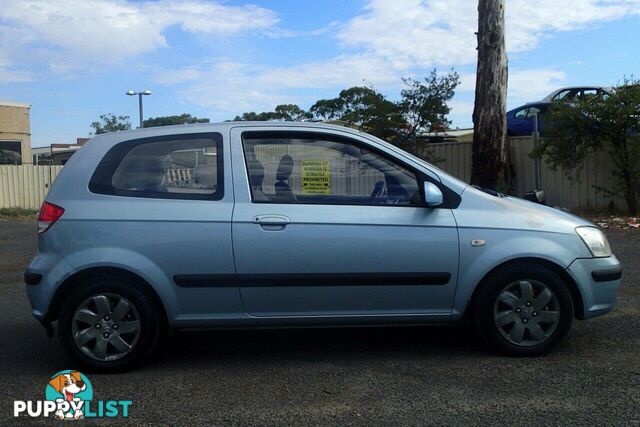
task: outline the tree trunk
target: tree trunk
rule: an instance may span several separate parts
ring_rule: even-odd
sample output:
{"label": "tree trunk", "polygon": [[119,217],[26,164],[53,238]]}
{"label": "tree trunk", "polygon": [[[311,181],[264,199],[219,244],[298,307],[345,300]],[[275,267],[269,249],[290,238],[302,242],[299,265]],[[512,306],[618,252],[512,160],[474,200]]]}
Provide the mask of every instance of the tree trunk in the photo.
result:
{"label": "tree trunk", "polygon": [[503,183],[508,184],[510,168],[506,167],[507,155],[506,131],[507,59],[506,55],[504,31],[504,18],[505,0],[479,0],[478,10],[479,14],[479,21],[477,37],[478,45],[478,57],[473,121],[474,125],[471,183],[485,187],[494,188]]}

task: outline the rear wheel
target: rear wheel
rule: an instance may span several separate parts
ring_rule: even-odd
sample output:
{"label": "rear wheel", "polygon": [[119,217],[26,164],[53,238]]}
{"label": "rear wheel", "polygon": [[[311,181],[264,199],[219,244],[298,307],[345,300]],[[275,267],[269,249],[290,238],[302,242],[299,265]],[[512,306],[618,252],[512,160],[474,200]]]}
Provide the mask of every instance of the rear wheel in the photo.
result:
{"label": "rear wheel", "polygon": [[540,265],[511,265],[494,272],[484,280],[473,303],[473,321],[480,335],[489,346],[500,352],[511,355],[536,355],[545,353],[557,346],[569,331],[573,317],[573,303],[571,295],[562,279],[550,269]]}
{"label": "rear wheel", "polygon": [[65,349],[73,361],[90,370],[97,371],[124,370],[131,367],[145,359],[150,354],[157,343],[161,328],[161,320],[152,299],[132,283],[118,279],[99,279],[92,282],[78,285],[68,298],[67,303],[63,306],[58,319],[58,334]]}

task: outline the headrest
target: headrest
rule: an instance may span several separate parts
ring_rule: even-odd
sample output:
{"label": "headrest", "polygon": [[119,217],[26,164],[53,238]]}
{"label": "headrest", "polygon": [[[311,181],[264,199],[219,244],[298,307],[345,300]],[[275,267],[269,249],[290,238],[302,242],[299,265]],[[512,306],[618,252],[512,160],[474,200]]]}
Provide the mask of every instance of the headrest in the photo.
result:
{"label": "headrest", "polygon": [[284,155],[280,160],[277,171],[276,177],[277,181],[282,181],[287,180],[290,176],[293,170],[294,163],[292,157],[288,155]]}

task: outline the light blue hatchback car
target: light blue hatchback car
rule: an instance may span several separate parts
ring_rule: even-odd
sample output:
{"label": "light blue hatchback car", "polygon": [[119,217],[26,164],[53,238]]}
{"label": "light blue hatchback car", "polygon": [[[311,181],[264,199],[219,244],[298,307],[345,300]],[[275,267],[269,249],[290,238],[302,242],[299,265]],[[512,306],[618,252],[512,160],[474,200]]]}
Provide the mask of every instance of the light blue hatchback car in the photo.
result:
{"label": "light blue hatchback car", "polygon": [[57,178],[42,207],[39,218],[39,250],[24,275],[34,315],[52,335],[54,320],[63,345],[75,362],[95,370],[122,369],[146,358],[164,331],[186,328],[426,324],[469,320],[489,346],[508,355],[542,354],[558,344],[569,331],[573,318],[587,319],[612,310],[622,270],[602,232],[589,222],[560,211],[512,197],[485,193],[375,137],[342,127],[308,123],[227,123],[143,129],[96,136],[73,156]]}

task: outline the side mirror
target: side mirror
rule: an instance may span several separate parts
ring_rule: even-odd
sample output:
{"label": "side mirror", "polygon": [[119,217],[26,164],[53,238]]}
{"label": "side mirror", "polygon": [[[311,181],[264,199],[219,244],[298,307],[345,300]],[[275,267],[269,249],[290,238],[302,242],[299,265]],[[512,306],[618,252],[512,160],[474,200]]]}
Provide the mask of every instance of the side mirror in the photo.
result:
{"label": "side mirror", "polygon": [[443,205],[443,194],[439,187],[433,183],[425,180],[424,185],[425,202],[426,206],[430,208],[434,208]]}
{"label": "side mirror", "polygon": [[524,194],[524,199],[532,202],[541,204],[545,205],[546,203],[546,195],[544,190],[533,189],[535,190],[528,192]]}

